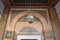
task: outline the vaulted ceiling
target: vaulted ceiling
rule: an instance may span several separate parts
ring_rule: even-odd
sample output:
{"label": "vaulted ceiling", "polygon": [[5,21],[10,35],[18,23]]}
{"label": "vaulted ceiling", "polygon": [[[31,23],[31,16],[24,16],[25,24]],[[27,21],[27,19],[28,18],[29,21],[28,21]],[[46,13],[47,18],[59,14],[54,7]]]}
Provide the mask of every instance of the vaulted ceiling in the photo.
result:
{"label": "vaulted ceiling", "polygon": [[7,6],[55,6],[57,4],[58,0],[0,0]]}

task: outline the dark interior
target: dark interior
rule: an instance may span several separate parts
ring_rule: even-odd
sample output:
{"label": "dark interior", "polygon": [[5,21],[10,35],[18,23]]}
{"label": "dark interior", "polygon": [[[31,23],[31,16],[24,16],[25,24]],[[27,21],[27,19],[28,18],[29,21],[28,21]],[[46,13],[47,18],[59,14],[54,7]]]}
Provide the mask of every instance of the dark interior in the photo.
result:
{"label": "dark interior", "polygon": [[36,39],[20,39],[23,40],[38,40]]}
{"label": "dark interior", "polygon": [[47,3],[49,1],[47,0],[13,0],[14,3]]}

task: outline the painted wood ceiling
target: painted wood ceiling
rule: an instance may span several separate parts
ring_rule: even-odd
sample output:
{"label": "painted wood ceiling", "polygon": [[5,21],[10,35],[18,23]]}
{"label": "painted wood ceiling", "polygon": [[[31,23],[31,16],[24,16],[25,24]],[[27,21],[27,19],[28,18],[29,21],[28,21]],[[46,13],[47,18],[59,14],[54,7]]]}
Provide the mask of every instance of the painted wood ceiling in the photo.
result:
{"label": "painted wood ceiling", "polygon": [[5,5],[10,6],[55,6],[57,4],[58,0],[1,0]]}

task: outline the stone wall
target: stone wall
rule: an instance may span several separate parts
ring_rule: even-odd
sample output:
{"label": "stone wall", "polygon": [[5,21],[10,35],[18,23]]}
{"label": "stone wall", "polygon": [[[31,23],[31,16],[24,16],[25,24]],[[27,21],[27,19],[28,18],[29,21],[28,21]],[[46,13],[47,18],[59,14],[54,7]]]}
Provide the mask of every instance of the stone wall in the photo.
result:
{"label": "stone wall", "polygon": [[60,40],[60,27],[58,19],[55,8],[49,8],[50,13],[50,17],[51,21],[52,25],[51,23],[54,33],[55,37],[54,39],[56,40]]}

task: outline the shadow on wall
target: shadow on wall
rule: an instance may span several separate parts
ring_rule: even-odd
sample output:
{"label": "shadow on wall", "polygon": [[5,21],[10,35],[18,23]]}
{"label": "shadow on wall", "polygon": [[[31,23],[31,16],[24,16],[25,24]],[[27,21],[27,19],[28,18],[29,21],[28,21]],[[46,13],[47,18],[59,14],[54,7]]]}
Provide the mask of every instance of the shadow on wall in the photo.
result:
{"label": "shadow on wall", "polygon": [[60,0],[55,7],[56,9],[59,20],[59,24],[60,22]]}
{"label": "shadow on wall", "polygon": [[0,1],[0,20],[2,15],[4,7],[4,6],[1,0]]}

